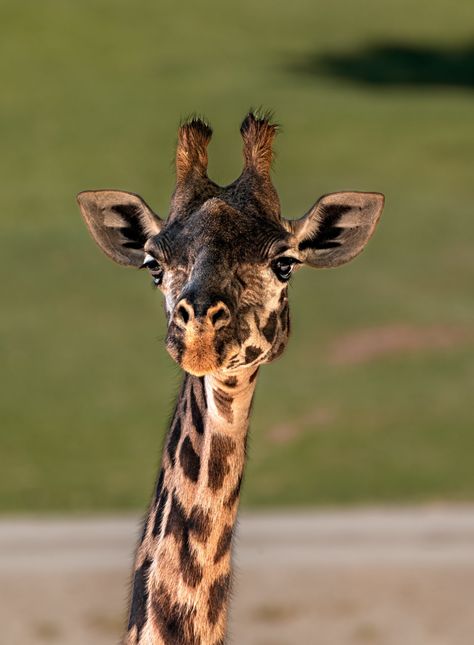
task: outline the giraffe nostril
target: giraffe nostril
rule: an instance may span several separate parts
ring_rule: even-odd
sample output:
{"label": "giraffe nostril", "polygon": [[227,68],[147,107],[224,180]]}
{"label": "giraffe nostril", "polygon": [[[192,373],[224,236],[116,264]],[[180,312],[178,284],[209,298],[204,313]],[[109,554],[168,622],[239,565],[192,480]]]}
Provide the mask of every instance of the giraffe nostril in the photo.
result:
{"label": "giraffe nostril", "polygon": [[178,315],[186,325],[189,321],[189,313],[186,308],[182,305],[179,306],[177,313]]}
{"label": "giraffe nostril", "polygon": [[216,329],[226,326],[230,323],[231,316],[229,310],[226,305],[222,303],[208,311],[208,316],[212,326]]}
{"label": "giraffe nostril", "polygon": [[218,302],[210,307],[201,305],[192,304],[186,299],[181,299],[176,305],[173,318],[176,325],[183,329],[187,328],[194,321],[200,324],[206,322],[211,325],[215,331],[228,325],[231,320],[231,315],[228,307],[222,302]]}
{"label": "giraffe nostril", "polygon": [[176,323],[180,326],[186,326],[193,317],[194,317],[192,307],[186,302],[183,301],[178,304],[176,308],[174,317]]}
{"label": "giraffe nostril", "polygon": [[226,313],[222,310],[218,310],[218,311],[214,313],[211,317],[211,321],[214,326],[220,321],[224,318],[226,317]]}

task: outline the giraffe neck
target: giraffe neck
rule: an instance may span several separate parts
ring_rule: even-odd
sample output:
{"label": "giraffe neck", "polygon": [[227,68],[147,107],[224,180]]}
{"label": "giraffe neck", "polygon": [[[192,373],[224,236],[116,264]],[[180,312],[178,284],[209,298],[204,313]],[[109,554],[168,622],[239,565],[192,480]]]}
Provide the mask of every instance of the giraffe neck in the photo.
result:
{"label": "giraffe neck", "polygon": [[147,516],[141,541],[136,555],[129,623],[124,645],[219,645],[224,643],[228,597],[231,580],[231,545],[245,460],[245,449],[249,417],[257,372],[255,367],[223,380],[215,376],[197,377],[185,374],[163,452],[161,468],[152,502]]}

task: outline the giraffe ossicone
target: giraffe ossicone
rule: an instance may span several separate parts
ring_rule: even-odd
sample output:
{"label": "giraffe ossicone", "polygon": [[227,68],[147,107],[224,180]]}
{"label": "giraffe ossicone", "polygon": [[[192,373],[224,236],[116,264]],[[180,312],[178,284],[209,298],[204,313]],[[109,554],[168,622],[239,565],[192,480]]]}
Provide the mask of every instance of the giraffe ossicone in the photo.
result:
{"label": "giraffe ossicone", "polygon": [[120,264],[146,269],[164,296],[167,321],[166,349],[185,373],[164,448],[161,467],[136,554],[128,625],[123,645],[223,645],[231,575],[231,547],[245,462],[248,423],[259,366],[280,357],[286,346],[290,329],[287,285],[292,274],[305,265],[318,268],[340,266],[358,255],[371,237],[382,212],[384,199],[380,193],[342,192],[322,196],[300,220],[283,219],[278,196],[271,180],[272,144],[277,128],[268,117],[249,113],[242,124],[244,166],[241,175],[228,186],[220,187],[207,176],[207,146],[213,133],[209,125],[199,119],[191,119],[179,128],[176,158],[176,184],[167,218],[162,220],[138,195],[120,190],[86,191],[78,195],[79,208],[95,241],[109,257]]}

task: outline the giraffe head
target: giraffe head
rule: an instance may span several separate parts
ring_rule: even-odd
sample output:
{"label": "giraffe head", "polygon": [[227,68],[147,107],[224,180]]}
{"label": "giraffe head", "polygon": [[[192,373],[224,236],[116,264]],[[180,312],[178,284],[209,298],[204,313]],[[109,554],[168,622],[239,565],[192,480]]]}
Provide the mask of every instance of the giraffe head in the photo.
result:
{"label": "giraffe head", "polygon": [[166,343],[169,354],[187,371],[198,376],[215,371],[230,376],[243,367],[257,366],[272,360],[281,354],[287,343],[289,331],[288,282],[292,274],[305,265],[318,268],[335,267],[344,264],[361,252],[373,233],[383,208],[384,198],[380,193],[343,192],[322,196],[301,219],[293,220],[282,219],[278,196],[270,178],[273,139],[277,128],[265,117],[260,118],[250,113],[242,123],[241,130],[244,146],[244,167],[240,177],[227,187],[220,187],[207,177],[207,147],[213,131],[201,120],[193,119],[179,128],[176,162],[176,184],[168,217],[161,220],[141,198],[132,193],[110,190],[81,192],[78,196],[80,209],[92,236],[107,255],[119,264],[146,269],[151,275],[153,282],[164,294],[168,329]]}

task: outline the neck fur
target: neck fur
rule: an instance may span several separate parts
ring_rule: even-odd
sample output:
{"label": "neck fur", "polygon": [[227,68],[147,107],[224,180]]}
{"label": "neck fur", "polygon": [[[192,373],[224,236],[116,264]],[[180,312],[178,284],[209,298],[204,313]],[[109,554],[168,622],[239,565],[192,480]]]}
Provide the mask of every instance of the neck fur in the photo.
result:
{"label": "neck fur", "polygon": [[231,580],[231,546],[245,461],[245,451],[249,417],[258,369],[246,369],[231,377],[185,375],[179,394],[163,452],[161,469],[135,560],[129,623],[123,645],[220,645],[224,644],[228,599]]}

